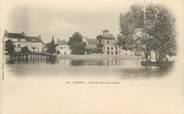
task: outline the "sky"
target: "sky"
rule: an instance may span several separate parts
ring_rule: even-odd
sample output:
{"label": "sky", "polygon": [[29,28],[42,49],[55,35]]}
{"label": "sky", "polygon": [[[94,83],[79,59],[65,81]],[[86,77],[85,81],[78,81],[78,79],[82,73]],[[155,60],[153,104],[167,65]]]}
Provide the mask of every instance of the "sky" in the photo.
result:
{"label": "sky", "polygon": [[[41,35],[44,42],[47,42],[51,40],[52,36],[56,39],[62,39],[68,40],[71,35],[75,32],[79,32],[85,37],[92,38],[96,38],[96,36],[102,33],[102,30],[107,29],[116,37],[120,31],[119,28],[119,17],[121,13],[127,12],[132,4],[140,4],[147,3],[143,0],[128,0],[130,1],[124,0],[94,0],[91,2],[88,0],[38,0],[17,0],[13,1],[9,0],[2,0],[1,3],[3,8],[1,14],[3,18],[2,20],[4,25],[4,29],[6,29],[10,32],[20,32],[24,31],[26,34],[36,36]],[[159,2],[161,0],[154,0]],[[172,0],[171,2],[170,4],[172,4]]]}
{"label": "sky", "polygon": [[5,8],[2,8],[6,13],[4,17],[4,23],[6,23],[5,29],[6,29],[10,32],[20,32],[24,31],[26,34],[36,36],[41,35],[43,41],[47,42],[51,40],[52,36],[56,39],[62,39],[68,40],[71,35],[75,32],[79,32],[85,37],[92,38],[94,39],[98,35],[102,33],[102,30],[107,29],[116,37],[119,32],[119,16],[121,12],[125,11],[129,6],[124,4],[123,5],[118,4],[120,3],[122,4],[122,2],[118,0],[116,2],[108,1],[109,0],[103,1],[105,0],[91,2],[83,0],[79,0],[76,2],[69,0],[55,1],[57,0],[40,2],[34,0],[30,1],[25,0],[25,1],[20,0],[16,0],[16,2],[11,2],[8,0],[3,2]]}
{"label": "sky", "polygon": [[46,40],[50,39],[53,35],[54,38],[66,39],[66,40],[75,32],[79,32],[84,36],[90,38],[96,38],[97,35],[101,34],[101,33],[103,29],[107,29],[116,36],[118,34],[119,30],[118,20],[119,18],[119,14],[115,12],[102,11],[100,12],[81,10],[61,10],[45,9],[41,9],[37,8],[37,9],[26,7],[21,7],[19,8],[15,8],[12,12],[9,19],[10,25],[9,27],[12,32],[15,31],[24,31],[25,33],[32,34],[41,34],[41,35],[45,41]]}

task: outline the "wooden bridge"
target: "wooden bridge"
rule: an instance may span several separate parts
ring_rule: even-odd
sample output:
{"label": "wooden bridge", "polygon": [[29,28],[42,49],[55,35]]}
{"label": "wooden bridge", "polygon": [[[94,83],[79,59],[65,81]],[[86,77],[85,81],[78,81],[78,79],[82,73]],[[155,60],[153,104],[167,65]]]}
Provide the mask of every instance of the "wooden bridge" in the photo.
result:
{"label": "wooden bridge", "polygon": [[12,54],[10,55],[10,59],[14,61],[22,62],[37,61],[46,61],[55,60],[57,56],[55,55],[50,54],[46,53],[40,53],[34,52],[32,53],[20,53]]}

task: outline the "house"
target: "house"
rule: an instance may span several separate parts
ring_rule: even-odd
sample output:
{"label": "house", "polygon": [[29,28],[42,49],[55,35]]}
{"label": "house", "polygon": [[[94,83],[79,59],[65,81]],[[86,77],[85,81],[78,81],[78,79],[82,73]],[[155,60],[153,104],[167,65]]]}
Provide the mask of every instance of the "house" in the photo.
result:
{"label": "house", "polygon": [[120,55],[120,49],[118,45],[104,45],[103,48],[103,54],[108,55]]}
{"label": "house", "polygon": [[104,44],[105,45],[109,45],[114,44],[115,40],[114,36],[111,34],[110,34],[108,30],[103,30],[102,34],[101,34],[96,37],[97,41],[97,48],[102,49],[103,49]]}
{"label": "house", "polygon": [[67,44],[69,43],[64,40],[61,40],[57,39],[56,46],[56,53],[59,55],[70,55],[71,54],[71,50],[69,45]]}
{"label": "house", "polygon": [[120,48],[117,44],[117,41],[113,35],[114,34],[109,33],[109,30],[104,30],[103,29],[102,34],[98,35],[97,38],[97,48],[101,54],[102,53],[108,55],[119,55],[120,53]]}
{"label": "house", "polygon": [[10,40],[14,42],[15,48],[15,52],[19,52],[23,51],[21,50],[23,47],[27,47],[30,52],[41,52],[44,50],[42,50],[44,45],[43,41],[41,39],[41,35],[37,36],[29,36],[25,35],[25,33],[24,32],[20,33],[11,33],[6,30],[5,29],[4,38],[5,41]]}
{"label": "house", "polygon": [[28,46],[28,49],[33,51],[34,52],[43,52],[44,43],[43,42],[41,39],[41,38],[40,34],[38,37],[27,36],[27,41],[26,45]]}

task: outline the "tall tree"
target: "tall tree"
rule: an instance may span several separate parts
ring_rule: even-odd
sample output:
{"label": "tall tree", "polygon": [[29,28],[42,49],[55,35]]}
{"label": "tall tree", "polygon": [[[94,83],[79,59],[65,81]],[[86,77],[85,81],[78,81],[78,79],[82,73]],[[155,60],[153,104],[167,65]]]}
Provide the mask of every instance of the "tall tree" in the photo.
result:
{"label": "tall tree", "polygon": [[148,58],[147,54],[148,55],[152,49],[153,50],[157,53],[157,61],[159,62],[163,62],[166,55],[176,55],[176,45],[175,34],[176,36],[175,27],[175,19],[173,15],[165,8],[161,6],[152,4],[149,5],[145,6],[139,5],[135,5],[131,7],[129,11],[124,14],[120,14],[120,28],[122,36],[119,37],[119,44],[128,44],[129,48],[134,48],[132,47],[138,48],[144,50],[145,55],[147,60]]}
{"label": "tall tree", "polygon": [[8,55],[9,53],[9,55],[14,53],[15,51],[15,46],[13,41],[9,40],[5,41],[5,52],[6,50]]}
{"label": "tall tree", "polygon": [[47,48],[46,52],[52,54],[56,53],[56,45],[53,37],[52,36],[52,41],[46,44],[46,48]]}
{"label": "tall tree", "polygon": [[86,48],[86,44],[87,43],[83,42],[83,37],[79,32],[76,32],[69,38],[69,42],[68,43],[72,51],[72,54],[77,54],[78,55],[85,54]]}

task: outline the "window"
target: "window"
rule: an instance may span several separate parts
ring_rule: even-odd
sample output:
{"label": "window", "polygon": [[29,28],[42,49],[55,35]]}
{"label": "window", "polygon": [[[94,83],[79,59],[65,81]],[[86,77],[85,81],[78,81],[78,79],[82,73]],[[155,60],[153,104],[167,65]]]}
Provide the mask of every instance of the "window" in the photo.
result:
{"label": "window", "polygon": [[107,52],[108,56],[110,53],[108,50]]}
{"label": "window", "polygon": [[118,52],[118,51],[116,51],[115,53],[117,56]]}
{"label": "window", "polygon": [[109,44],[109,40],[107,40],[107,44]]}
{"label": "window", "polygon": [[113,52],[111,52],[111,55],[113,55]]}
{"label": "window", "polygon": [[60,54],[60,51],[58,49],[57,54]]}
{"label": "window", "polygon": [[111,50],[113,50],[113,47],[111,47]]}
{"label": "window", "polygon": [[63,47],[60,48],[63,49]]}
{"label": "window", "polygon": [[116,50],[118,50],[118,47],[116,47]]}
{"label": "window", "polygon": [[20,48],[20,44],[18,44],[17,47]]}
{"label": "window", "polygon": [[107,50],[109,50],[109,47],[107,47]]}

